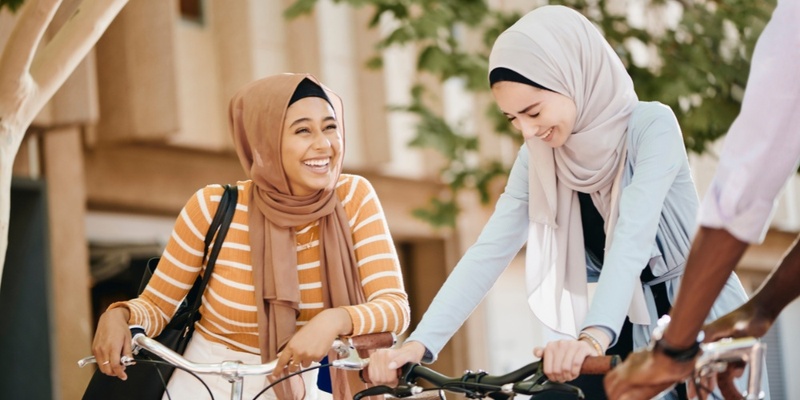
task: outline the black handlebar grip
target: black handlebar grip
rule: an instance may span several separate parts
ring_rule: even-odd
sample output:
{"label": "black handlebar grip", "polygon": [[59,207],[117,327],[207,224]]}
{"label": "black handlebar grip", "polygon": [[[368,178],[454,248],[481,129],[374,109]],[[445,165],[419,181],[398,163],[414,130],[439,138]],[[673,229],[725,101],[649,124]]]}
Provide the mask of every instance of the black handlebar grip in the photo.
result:
{"label": "black handlebar grip", "polygon": [[395,343],[395,336],[390,332],[383,332],[379,333],[376,333],[361,335],[350,337],[350,341],[357,351],[384,348],[391,348]]}
{"label": "black handlebar grip", "polygon": [[378,386],[374,386],[361,391],[357,393],[353,396],[353,400],[359,400],[364,397],[374,396],[378,395],[389,394],[393,392],[393,390],[390,386],[380,385]]}
{"label": "black handlebar grip", "polygon": [[580,373],[583,375],[602,375],[607,373],[617,365],[621,363],[621,358],[617,355],[610,356],[588,357],[584,360]]}

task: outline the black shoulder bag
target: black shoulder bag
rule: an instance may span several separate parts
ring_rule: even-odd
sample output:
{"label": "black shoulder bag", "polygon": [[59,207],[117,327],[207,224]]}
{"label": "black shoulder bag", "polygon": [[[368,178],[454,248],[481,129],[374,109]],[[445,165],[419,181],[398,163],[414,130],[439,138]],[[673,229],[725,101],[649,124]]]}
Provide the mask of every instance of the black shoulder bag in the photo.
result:
{"label": "black shoulder bag", "polygon": [[[225,190],[205,238],[204,261],[208,255],[208,261],[204,275],[198,278],[171,320],[161,333],[154,339],[180,354],[184,352],[193,334],[195,322],[200,319],[199,309],[204,290],[210,278],[224,240],[236,209],[238,190],[237,186],[226,185]],[[135,357],[137,364],[126,368],[127,380],[123,381],[116,377],[108,376],[97,370],[92,377],[83,396],[83,400],[116,399],[129,400],[160,400],[175,367],[148,363],[147,360],[159,360],[156,356],[142,350]],[[153,258],[148,263],[139,288],[139,294],[143,291],[150,279],[157,264],[158,258]],[[213,239],[214,245],[209,256],[208,249]]]}

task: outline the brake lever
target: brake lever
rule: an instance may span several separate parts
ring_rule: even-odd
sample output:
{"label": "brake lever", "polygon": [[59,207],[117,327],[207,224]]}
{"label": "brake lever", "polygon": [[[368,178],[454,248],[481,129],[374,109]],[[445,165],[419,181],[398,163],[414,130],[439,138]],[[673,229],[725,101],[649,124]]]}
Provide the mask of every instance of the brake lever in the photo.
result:
{"label": "brake lever", "polygon": [[393,397],[400,398],[409,397],[420,393],[424,390],[422,387],[414,385],[400,384],[394,388],[389,392]]}
{"label": "brake lever", "polygon": [[357,393],[353,396],[353,400],[360,400],[365,397],[388,394],[396,398],[402,398],[409,397],[422,392],[423,390],[420,386],[401,384],[394,388],[385,385],[381,385],[370,387]]}
{"label": "brake lever", "polygon": [[535,385],[528,394],[535,398],[536,395],[542,392],[550,394],[563,394],[573,396],[578,399],[585,399],[585,395],[580,388],[571,385],[547,381],[541,384]]}
{"label": "brake lever", "polygon": [[514,384],[509,384],[503,387],[504,391],[521,392],[525,394],[533,396],[542,392],[553,393],[559,393],[574,396],[578,399],[584,399],[585,396],[580,388],[571,385],[554,382],[549,381],[543,370],[541,363],[535,374],[530,378],[524,381]]}

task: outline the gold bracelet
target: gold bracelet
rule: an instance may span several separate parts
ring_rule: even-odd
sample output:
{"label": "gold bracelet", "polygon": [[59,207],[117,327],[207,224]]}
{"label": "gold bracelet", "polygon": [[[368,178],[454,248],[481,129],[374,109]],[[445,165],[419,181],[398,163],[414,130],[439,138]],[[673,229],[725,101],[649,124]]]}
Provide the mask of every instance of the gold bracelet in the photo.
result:
{"label": "gold bracelet", "polygon": [[605,354],[599,341],[593,336],[586,331],[579,333],[578,340],[584,340],[588,342],[596,351],[598,356],[602,356]]}

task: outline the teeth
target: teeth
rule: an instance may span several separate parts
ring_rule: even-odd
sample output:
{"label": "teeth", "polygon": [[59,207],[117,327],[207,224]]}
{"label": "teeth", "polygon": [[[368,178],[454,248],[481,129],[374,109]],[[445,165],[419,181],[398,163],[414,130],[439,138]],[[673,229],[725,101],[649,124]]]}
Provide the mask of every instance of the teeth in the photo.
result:
{"label": "teeth", "polygon": [[308,160],[303,163],[309,166],[317,166],[317,167],[321,166],[325,166],[329,164],[329,159],[326,159],[322,160]]}

